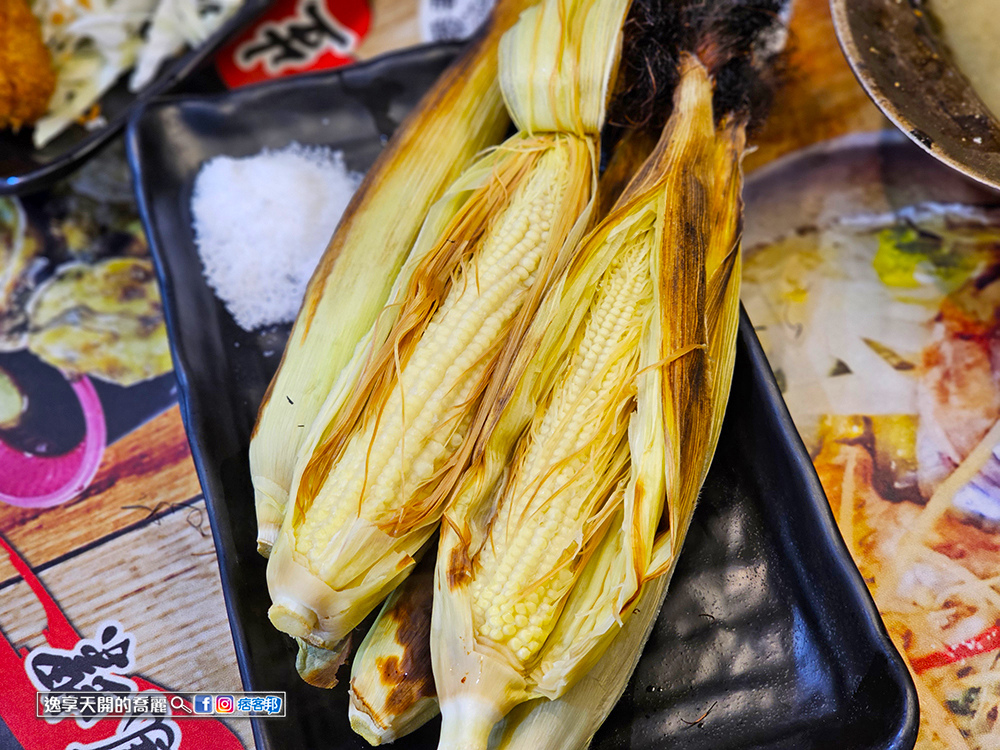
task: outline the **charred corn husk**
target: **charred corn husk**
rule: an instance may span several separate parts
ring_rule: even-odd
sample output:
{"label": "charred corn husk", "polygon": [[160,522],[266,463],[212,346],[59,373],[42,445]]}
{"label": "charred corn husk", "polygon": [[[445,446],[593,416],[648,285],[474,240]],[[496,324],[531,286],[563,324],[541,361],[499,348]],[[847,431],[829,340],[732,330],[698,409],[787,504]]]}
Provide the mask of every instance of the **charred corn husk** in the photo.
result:
{"label": "charred corn husk", "polygon": [[263,399],[250,444],[250,463],[257,517],[259,551],[267,557],[281,525],[290,490],[296,456],[330,389],[383,308],[398,272],[411,249],[430,207],[482,149],[500,142],[509,123],[497,80],[497,48],[500,37],[533,0],[500,0],[487,30],[451,68],[445,73],[393,137],[357,191],[312,278],[278,370]]}
{"label": "charred corn husk", "polygon": [[439,713],[430,662],[429,635],[433,590],[434,554],[428,553],[416,566],[413,573],[390,595],[358,650],[351,667],[349,716],[352,728],[372,745],[390,743],[421,726]]}
{"label": "charred corn husk", "polygon": [[739,163],[743,140],[743,127],[727,120],[717,129],[712,115],[712,85],[706,70],[690,56],[684,60],[672,116],[657,147],[609,216],[588,236],[567,271],[544,301],[522,345],[522,361],[509,369],[514,381],[500,386],[491,429],[446,511],[438,554],[431,643],[433,667],[443,718],[440,748],[485,748],[494,725],[515,706],[535,698],[557,699],[596,664],[631,612],[645,585],[672,572],[715,446],[729,389],[734,355],[739,273]]}
{"label": "charred corn husk", "polygon": [[613,75],[627,0],[550,0],[527,10],[500,43],[500,89],[520,132],[472,165],[430,211],[409,259],[396,281],[384,318],[370,331],[363,346],[334,385],[307,438],[293,478],[289,508],[269,561],[270,619],[278,629],[326,649],[334,646],[408,574],[417,553],[437,529],[444,503],[467,462],[479,431],[476,411],[508,338],[519,340],[551,279],[563,268],[589,221],[596,181],[596,138],[602,124],[607,87]]}
{"label": "charred corn husk", "polygon": [[[428,554],[418,565],[414,573],[391,594],[354,658],[351,671],[350,714],[352,728],[372,745],[389,744],[420,727],[439,713],[431,670],[428,640],[433,589],[433,555]],[[666,588],[666,575],[648,582],[633,607],[633,613],[597,664],[559,700],[537,699],[516,707],[494,730],[489,743],[490,750],[576,750],[585,747],[623,693],[651,631]]]}
{"label": "charred corn husk", "polygon": [[656,133],[643,129],[626,131],[614,146],[611,156],[600,178],[597,205],[594,213],[597,219],[604,219],[610,212],[639,168],[654,149],[657,141]]}

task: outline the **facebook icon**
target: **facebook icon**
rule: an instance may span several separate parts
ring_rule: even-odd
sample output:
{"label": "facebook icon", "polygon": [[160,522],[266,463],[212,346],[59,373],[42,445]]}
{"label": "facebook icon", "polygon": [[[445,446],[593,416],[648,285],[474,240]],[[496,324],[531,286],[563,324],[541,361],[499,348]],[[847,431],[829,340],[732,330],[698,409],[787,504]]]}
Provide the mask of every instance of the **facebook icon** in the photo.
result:
{"label": "facebook icon", "polygon": [[214,700],[212,695],[195,695],[192,701],[195,713],[200,714],[212,714],[214,711]]}

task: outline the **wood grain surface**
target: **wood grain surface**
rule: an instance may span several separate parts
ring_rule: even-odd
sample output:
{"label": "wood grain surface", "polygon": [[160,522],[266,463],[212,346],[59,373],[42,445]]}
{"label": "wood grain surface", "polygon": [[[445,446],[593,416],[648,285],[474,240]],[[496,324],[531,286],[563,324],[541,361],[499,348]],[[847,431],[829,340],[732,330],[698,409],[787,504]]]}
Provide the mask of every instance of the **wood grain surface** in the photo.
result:
{"label": "wood grain surface", "polygon": [[[37,568],[141,522],[155,509],[160,512],[174,504],[188,501],[201,494],[179,410],[174,406],[125,436],[107,448],[95,478],[81,494],[68,503],[48,509],[22,508],[0,504],[0,532],[33,567]],[[0,560],[0,584],[15,573],[5,560]]]}
{"label": "wood grain surface", "polygon": [[[242,691],[217,568],[217,560],[203,500],[199,500],[174,506],[125,534],[107,537],[38,573],[40,579],[83,637],[94,637],[102,620],[115,620],[136,638],[136,673],[169,689],[180,691]],[[43,610],[26,583],[18,577],[1,584],[0,628],[15,646],[32,648],[45,643],[42,632],[45,622]],[[230,724],[240,735],[250,748],[249,722],[235,720]]]}
{"label": "wood grain surface", "polygon": [[418,10],[418,0],[370,0],[372,15],[372,26],[355,55],[362,61],[390,51],[416,45],[421,42],[419,29]]}

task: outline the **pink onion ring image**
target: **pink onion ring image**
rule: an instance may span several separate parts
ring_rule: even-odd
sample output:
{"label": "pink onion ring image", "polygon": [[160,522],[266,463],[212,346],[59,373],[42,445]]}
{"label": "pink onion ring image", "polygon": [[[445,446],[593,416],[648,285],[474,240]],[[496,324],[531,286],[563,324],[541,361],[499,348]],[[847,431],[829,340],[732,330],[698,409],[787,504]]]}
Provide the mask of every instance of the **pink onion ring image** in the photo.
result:
{"label": "pink onion ring image", "polygon": [[40,508],[56,506],[73,498],[89,484],[96,473],[106,446],[106,427],[103,409],[93,385],[86,375],[69,381],[82,410],[85,426],[84,438],[72,450],[60,456],[41,456],[17,450],[0,439],[0,501],[16,506]]}

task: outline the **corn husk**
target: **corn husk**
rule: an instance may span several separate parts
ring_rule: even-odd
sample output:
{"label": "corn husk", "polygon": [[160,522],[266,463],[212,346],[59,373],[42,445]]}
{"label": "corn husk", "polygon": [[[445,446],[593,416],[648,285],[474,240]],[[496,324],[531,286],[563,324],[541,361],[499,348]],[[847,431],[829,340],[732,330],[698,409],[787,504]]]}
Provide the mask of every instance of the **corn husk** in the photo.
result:
{"label": "corn husk", "polygon": [[[413,574],[390,595],[352,661],[349,714],[352,727],[372,745],[390,743],[415,730],[439,713],[431,670],[429,646],[430,628],[430,604],[433,594],[433,555],[427,555],[417,566]],[[628,131],[616,144],[598,186],[598,206],[604,206],[602,215],[607,212],[624,189],[629,179],[655,146],[655,139],[642,131]],[[405,674],[383,668],[390,660],[406,665]]]}
{"label": "corn husk", "polygon": [[[738,303],[739,162],[743,128],[727,121],[717,130],[712,117],[712,86],[706,70],[692,58],[686,58],[672,116],[658,146],[609,216],[590,234],[564,276],[545,299],[510,371],[514,379],[501,386],[490,419],[495,423],[447,510],[438,555],[432,634],[432,658],[443,718],[441,748],[484,748],[494,724],[516,706],[536,698],[558,699],[595,665],[625,623],[647,582],[671,575],[718,437],[732,372]],[[592,329],[609,308],[624,327],[592,356],[610,358],[587,382],[599,386],[583,404],[604,403],[596,416],[583,411],[581,437],[591,421],[600,425],[583,444],[552,454],[551,464],[524,496],[517,493],[531,455],[545,455],[549,414],[571,388],[577,362],[590,362]],[[561,513],[572,513],[572,527],[559,526],[560,539],[546,539],[544,556],[522,551],[521,529],[532,523],[543,526]],[[539,497],[547,477],[557,477],[562,498]],[[504,562],[490,579],[491,560],[513,559],[515,579]],[[614,292],[616,283],[629,292],[624,313]],[[647,280],[645,286],[627,286],[638,274]],[[548,567],[527,570],[539,558]],[[511,607],[502,619],[496,606]]]}
{"label": "corn husk", "polygon": [[349,716],[352,728],[372,745],[390,743],[420,727],[438,713],[436,695],[430,663],[429,635],[433,588],[434,554],[427,554],[418,564],[413,572],[387,599],[371,629],[359,647],[351,668]]}
{"label": "corn husk", "polygon": [[[427,226],[445,223],[444,231],[421,233],[413,263],[404,269],[391,299],[399,311],[399,323],[378,347],[379,332],[369,336],[373,349],[357,359],[358,369],[345,370],[343,382],[337,384],[320,413],[333,415],[325,431],[317,421],[315,450],[301,457],[292,486],[295,503],[290,506],[268,564],[268,583],[273,603],[268,615],[277,628],[323,648],[333,647],[408,575],[418,552],[436,530],[449,485],[459,474],[464,448],[460,445],[441,467],[432,467],[437,484],[418,499],[397,495],[392,513],[378,515],[359,502],[348,521],[324,532],[312,559],[303,551],[303,537],[321,511],[315,500],[339,489],[337,478],[330,476],[331,468],[341,461],[351,439],[369,429],[380,429],[393,418],[390,399],[398,363],[407,363],[437,303],[427,299],[426,290],[439,287],[438,279],[448,278],[459,262],[464,243],[450,241],[472,227],[485,225],[485,218],[506,198],[546,151],[566,146],[576,165],[592,163],[580,143],[567,140],[555,145],[528,138],[495,151],[469,170],[433,210]],[[578,205],[557,235],[566,237],[573,229],[590,192],[569,199]],[[561,242],[554,244],[545,270],[551,274]],[[424,254],[422,240],[436,235],[441,238]],[[471,412],[482,389],[474,389],[466,407]],[[457,203],[461,206],[446,223],[440,219]],[[502,340],[497,340],[486,355],[494,360]],[[451,425],[444,424],[430,433],[449,432]]]}
{"label": "corn husk", "polygon": [[[419,551],[436,530],[446,500],[466,465],[480,428],[477,408],[494,372],[501,368],[504,342],[519,340],[550,281],[560,272],[590,221],[596,184],[597,137],[616,64],[627,0],[550,0],[528,9],[501,42],[500,87],[519,132],[469,167],[430,211],[382,313],[329,393],[295,466],[289,506],[267,568],[272,601],[268,616],[278,629],[322,648],[332,648],[408,574]],[[590,55],[598,43],[606,54]]]}
{"label": "corn husk", "polygon": [[284,517],[297,456],[329,392],[382,311],[400,269],[411,250],[428,211],[479,151],[500,141],[509,124],[497,80],[497,46],[500,38],[532,0],[500,0],[488,27],[463,56],[449,68],[396,133],[369,172],[356,193],[311,280],[277,372],[262,401],[250,445],[250,462],[258,526],[258,550],[268,556]]}
{"label": "corn husk", "polygon": [[580,750],[588,746],[597,730],[604,722],[624,692],[642,654],[643,648],[651,633],[668,587],[668,576],[661,576],[646,583],[633,608],[633,612],[593,668],[557,699],[540,698],[518,705],[494,728],[489,745],[492,750]]}
{"label": "corn husk", "polygon": [[349,655],[351,644],[351,635],[348,635],[332,649],[319,648],[300,639],[296,639],[298,648],[296,659],[296,670],[303,680],[312,686],[328,689],[338,685],[337,674]]}

